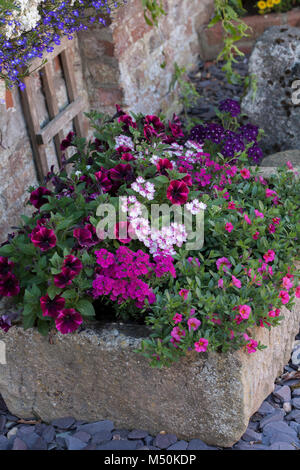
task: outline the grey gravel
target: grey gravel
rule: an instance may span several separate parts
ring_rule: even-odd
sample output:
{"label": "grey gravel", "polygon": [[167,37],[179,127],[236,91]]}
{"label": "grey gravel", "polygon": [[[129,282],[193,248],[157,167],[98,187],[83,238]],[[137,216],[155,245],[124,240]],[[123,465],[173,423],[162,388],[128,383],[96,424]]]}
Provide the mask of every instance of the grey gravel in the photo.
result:
{"label": "grey gravel", "polygon": [[161,449],[165,449],[169,447],[169,446],[173,444],[177,441],[177,437],[173,434],[158,434],[154,440],[153,443],[153,445],[160,448]]}
{"label": "grey gravel", "polygon": [[291,390],[289,386],[285,385],[273,392],[273,395],[278,398],[283,402],[289,402],[291,399]]}

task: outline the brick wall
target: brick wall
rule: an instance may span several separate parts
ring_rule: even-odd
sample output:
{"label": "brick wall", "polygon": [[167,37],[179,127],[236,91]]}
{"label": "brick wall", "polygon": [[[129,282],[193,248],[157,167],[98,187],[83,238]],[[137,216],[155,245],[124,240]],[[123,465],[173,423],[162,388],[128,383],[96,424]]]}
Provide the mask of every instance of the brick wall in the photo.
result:
{"label": "brick wall", "polygon": [[[180,66],[190,66],[194,65],[199,54],[199,42],[198,33],[201,25],[207,23],[212,14],[213,8],[213,0],[164,0],[163,4],[167,15],[161,18],[157,28],[152,28],[145,23],[140,0],[129,0],[126,5],[118,9],[110,26],[106,29],[96,25],[85,32],[79,33],[81,53],[84,73],[88,88],[91,107],[101,109],[110,113],[115,111],[115,103],[122,104],[126,108],[136,112],[152,113],[161,110],[170,115],[172,111],[172,95],[168,91],[174,70],[174,61]],[[165,62],[164,70],[159,66]]]}

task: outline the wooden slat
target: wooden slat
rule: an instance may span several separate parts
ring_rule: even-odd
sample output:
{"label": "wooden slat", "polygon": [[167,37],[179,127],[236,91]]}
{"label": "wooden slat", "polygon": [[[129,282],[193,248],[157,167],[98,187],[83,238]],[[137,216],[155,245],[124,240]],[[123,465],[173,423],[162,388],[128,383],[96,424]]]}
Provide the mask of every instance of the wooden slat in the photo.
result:
{"label": "wooden slat", "polygon": [[29,134],[31,138],[31,142],[33,147],[34,160],[36,165],[37,175],[40,182],[44,182],[44,178],[47,174],[49,170],[47,160],[46,151],[44,145],[38,145],[36,139],[36,134],[40,131],[40,126],[36,108],[34,104],[34,96],[32,88],[32,82],[30,77],[26,77],[24,81],[26,88],[20,92],[23,108],[24,113],[28,127]]}
{"label": "wooden slat", "polygon": [[82,97],[78,97],[76,100],[71,103],[52,120],[41,130],[40,128],[36,135],[36,140],[39,145],[47,144],[64,126],[68,122],[75,118],[75,117],[84,107],[84,101]]}
{"label": "wooden slat", "polygon": [[[69,40],[67,37],[63,37],[62,39],[61,37],[61,43],[60,45],[56,45],[52,43],[48,46],[50,46],[54,47],[54,51],[47,53],[47,61],[50,62],[65,49],[70,47],[73,43],[73,40]],[[34,58],[30,63],[30,70],[40,69],[42,67],[42,58]]]}
{"label": "wooden slat", "polygon": [[[73,64],[71,60],[70,55],[67,50],[63,50],[60,55],[62,63],[63,71],[66,83],[68,93],[69,101],[73,101],[77,98],[78,94],[78,90],[77,90],[74,72]],[[84,137],[85,132],[83,122],[83,115],[80,111],[77,116],[74,117],[74,123],[75,131],[78,136]]]}
{"label": "wooden slat", "polygon": [[[50,119],[54,119],[59,113],[59,109],[57,100],[53,78],[51,71],[51,64],[49,61],[42,70],[41,74],[45,96]],[[61,158],[62,152],[60,148],[60,144],[63,139],[63,133],[61,129],[54,137],[54,142],[56,150],[59,166],[62,162]]]}

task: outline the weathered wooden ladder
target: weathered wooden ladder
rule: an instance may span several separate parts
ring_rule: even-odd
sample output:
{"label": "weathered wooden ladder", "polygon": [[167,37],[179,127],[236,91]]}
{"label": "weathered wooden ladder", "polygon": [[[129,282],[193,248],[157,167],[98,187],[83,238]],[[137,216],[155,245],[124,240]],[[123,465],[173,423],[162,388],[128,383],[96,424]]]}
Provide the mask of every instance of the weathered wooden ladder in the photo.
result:
{"label": "weathered wooden ladder", "polygon": [[[33,83],[30,76],[25,77],[24,80],[26,87],[21,93],[21,98],[24,112],[32,144],[38,179],[42,182],[49,171],[45,147],[53,138],[55,146],[59,165],[61,164],[62,152],[60,149],[60,144],[64,137],[62,130],[65,125],[73,119],[76,136],[84,137],[83,113],[84,103],[83,98],[78,95],[73,66],[68,49],[72,46],[74,40],[70,40],[63,38],[60,45],[55,47],[54,51],[48,53],[46,57],[47,61],[45,65],[41,66],[41,59],[36,58],[31,63],[31,70],[39,69],[42,80],[43,88],[50,121],[41,129],[34,97]],[[51,61],[60,56],[66,87],[69,103],[63,110],[59,112],[58,103],[56,95],[53,76],[51,66]]]}

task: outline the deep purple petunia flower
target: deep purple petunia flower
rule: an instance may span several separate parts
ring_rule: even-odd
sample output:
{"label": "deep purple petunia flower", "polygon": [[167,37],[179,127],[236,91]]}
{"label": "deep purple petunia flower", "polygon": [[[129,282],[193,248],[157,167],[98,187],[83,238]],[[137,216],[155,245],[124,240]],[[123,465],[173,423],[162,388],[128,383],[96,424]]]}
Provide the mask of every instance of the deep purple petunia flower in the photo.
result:
{"label": "deep purple petunia flower", "polygon": [[134,180],[134,175],[132,166],[129,164],[122,164],[120,163],[113,168],[109,170],[109,177],[114,181],[118,181],[130,182]]}
{"label": "deep purple petunia flower", "polygon": [[98,236],[97,238],[96,230],[94,226],[90,224],[86,224],[84,228],[80,228],[74,229],[73,234],[73,235],[77,240],[80,247],[88,248],[98,243],[99,241]]}
{"label": "deep purple petunia flower", "polygon": [[63,289],[64,288],[72,283],[72,279],[75,277],[72,270],[66,267],[67,268],[62,268],[62,272],[54,276],[54,282],[55,286]]}
{"label": "deep purple petunia flower", "polygon": [[0,279],[0,296],[10,297],[13,296],[17,295],[20,291],[20,287],[19,282],[16,277],[15,275],[10,272],[8,272],[5,276],[1,276]]}
{"label": "deep purple petunia flower", "polygon": [[6,257],[4,257],[0,256],[0,276],[4,276],[11,271],[14,265],[15,264]]}
{"label": "deep purple petunia flower", "polygon": [[64,260],[63,264],[63,268],[69,268],[73,273],[74,277],[78,275],[82,269],[83,266],[81,260],[76,257],[72,255],[68,255]]}
{"label": "deep purple petunia flower", "polygon": [[56,319],[60,312],[61,313],[64,308],[65,304],[65,300],[62,296],[57,295],[52,299],[51,300],[47,293],[47,295],[40,298],[40,303],[43,314],[43,316],[49,316]]}
{"label": "deep purple petunia flower", "polygon": [[189,190],[187,186],[184,182],[178,180],[174,180],[172,181],[171,181],[169,186],[167,190],[167,195],[168,199],[172,202],[172,204],[180,205],[186,203],[188,198]]}
{"label": "deep purple petunia flower", "polygon": [[30,200],[31,204],[38,209],[43,205],[48,202],[47,198],[45,196],[51,195],[52,194],[51,191],[46,188],[47,187],[40,187],[38,188],[31,193]]}
{"label": "deep purple petunia flower", "polygon": [[12,326],[10,318],[9,319],[8,315],[4,315],[0,317],[0,327],[4,332],[8,332],[8,331],[11,327]]}
{"label": "deep purple petunia flower", "polygon": [[158,116],[154,115],[146,115],[145,118],[145,124],[150,125],[152,125],[153,128],[158,131],[163,131],[165,128],[165,126],[161,121]]}
{"label": "deep purple petunia flower", "polygon": [[95,173],[96,181],[97,179],[97,184],[100,189],[103,193],[108,192],[112,187],[112,183],[108,177],[108,172],[103,169],[101,169],[101,170]]}
{"label": "deep purple petunia flower", "polygon": [[81,316],[76,310],[72,308],[67,308],[69,309],[64,309],[58,316],[55,321],[56,326],[57,330],[64,334],[70,333],[76,330],[82,324],[83,320]]}
{"label": "deep purple petunia flower", "polygon": [[71,131],[72,132],[69,132],[66,138],[61,142],[60,148],[63,152],[65,150],[72,145],[72,140],[75,134]]}
{"label": "deep purple petunia flower", "polygon": [[30,235],[32,243],[37,247],[39,247],[43,252],[48,250],[56,246],[56,242],[57,240],[55,234],[52,229],[49,229],[43,226],[39,226],[34,229]]}
{"label": "deep purple petunia flower", "polygon": [[167,158],[163,158],[165,159],[159,159],[156,166],[159,173],[164,175],[168,175],[167,170],[169,169],[173,169],[173,165],[171,161]]}

